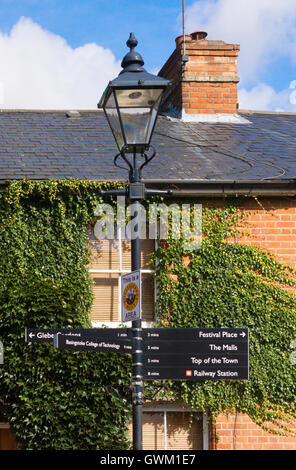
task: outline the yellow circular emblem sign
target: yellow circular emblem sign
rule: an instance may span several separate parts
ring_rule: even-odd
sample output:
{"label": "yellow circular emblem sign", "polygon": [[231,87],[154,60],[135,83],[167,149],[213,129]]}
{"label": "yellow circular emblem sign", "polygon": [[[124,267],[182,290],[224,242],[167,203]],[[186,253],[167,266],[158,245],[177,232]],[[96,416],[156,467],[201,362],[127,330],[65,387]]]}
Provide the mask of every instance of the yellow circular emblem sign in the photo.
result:
{"label": "yellow circular emblem sign", "polygon": [[130,311],[136,308],[137,305],[139,300],[139,291],[138,286],[134,283],[129,283],[125,288],[123,294],[123,304],[126,310]]}

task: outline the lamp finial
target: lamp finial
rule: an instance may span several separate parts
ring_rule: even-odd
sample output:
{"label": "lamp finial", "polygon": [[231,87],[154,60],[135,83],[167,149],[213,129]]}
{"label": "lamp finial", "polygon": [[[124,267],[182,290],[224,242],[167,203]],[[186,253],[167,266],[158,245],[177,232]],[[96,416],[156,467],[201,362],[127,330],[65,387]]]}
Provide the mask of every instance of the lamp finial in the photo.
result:
{"label": "lamp finial", "polygon": [[132,51],[138,44],[138,42],[134,35],[134,33],[130,33],[129,39],[128,39],[126,43],[129,48],[130,48],[131,52],[132,52]]}
{"label": "lamp finial", "polygon": [[135,38],[134,33],[130,33],[129,39],[128,39],[126,43],[129,48],[130,48],[130,52],[127,53],[123,59],[121,65],[124,70],[121,73],[121,74],[125,72],[141,72],[145,70],[141,67],[144,65],[144,61],[142,57],[139,53],[134,50],[138,43],[137,39]]}

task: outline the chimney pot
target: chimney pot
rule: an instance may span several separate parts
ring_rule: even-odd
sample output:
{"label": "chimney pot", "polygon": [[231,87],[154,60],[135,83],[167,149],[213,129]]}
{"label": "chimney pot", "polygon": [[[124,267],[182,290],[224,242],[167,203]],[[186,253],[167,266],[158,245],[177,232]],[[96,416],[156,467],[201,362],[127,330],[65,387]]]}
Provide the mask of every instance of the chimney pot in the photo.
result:
{"label": "chimney pot", "polygon": [[193,32],[190,35],[193,41],[194,40],[204,40],[208,35],[208,33],[204,31],[197,30]]}
{"label": "chimney pot", "polygon": [[[183,43],[183,35],[179,35],[181,36],[176,37],[175,41],[176,43],[176,47],[177,47]],[[191,35],[185,35],[185,41],[191,41],[192,39]]]}

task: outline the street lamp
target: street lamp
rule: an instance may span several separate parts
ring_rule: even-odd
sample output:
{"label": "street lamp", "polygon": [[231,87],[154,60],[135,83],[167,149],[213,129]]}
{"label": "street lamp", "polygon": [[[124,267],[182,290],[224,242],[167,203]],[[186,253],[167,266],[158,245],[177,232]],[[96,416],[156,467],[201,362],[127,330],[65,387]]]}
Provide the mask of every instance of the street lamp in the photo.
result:
{"label": "street lamp", "polygon": [[143,68],[144,62],[140,54],[134,50],[138,43],[132,32],[126,44],[130,48],[130,52],[126,54],[121,64],[123,68],[118,77],[110,81],[98,104],[98,108],[103,108],[118,147],[119,152],[130,153],[142,153],[149,148],[163,93],[170,82],[166,79],[150,74]]}
{"label": "street lamp", "polygon": [[[150,74],[143,68],[144,62],[140,54],[134,50],[138,43],[132,32],[126,44],[130,48],[130,52],[126,54],[121,64],[123,68],[118,77],[110,81],[97,106],[103,109],[115,139],[119,152],[114,158],[114,164],[129,171],[129,179],[128,196],[132,203],[135,216],[135,235],[131,241],[131,251],[132,271],[140,270],[141,264],[140,215],[140,203],[147,194],[167,194],[171,191],[157,191],[146,189],[141,180],[141,172],[144,166],[154,158],[156,151],[149,157],[147,153],[151,147],[151,140],[164,92],[170,84],[169,80]],[[133,423],[133,449],[142,451],[142,418],[143,392],[143,340],[141,319],[132,322],[133,351],[132,357]],[[124,190],[104,191],[104,193],[118,195],[124,193]],[[120,157],[127,166],[122,167],[117,163]]]}

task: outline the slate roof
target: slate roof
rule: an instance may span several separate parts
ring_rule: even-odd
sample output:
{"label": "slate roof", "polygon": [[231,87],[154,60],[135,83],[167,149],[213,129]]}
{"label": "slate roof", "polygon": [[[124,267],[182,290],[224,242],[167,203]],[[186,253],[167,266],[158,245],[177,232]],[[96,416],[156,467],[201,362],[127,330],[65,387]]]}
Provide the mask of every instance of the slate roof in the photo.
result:
{"label": "slate roof", "polygon": [[[143,174],[145,180],[206,182],[235,181],[284,181],[296,179],[296,114],[244,112],[241,114],[250,124],[190,123],[162,116],[159,117],[152,141],[157,151],[157,156],[146,168]],[[113,158],[117,152],[114,140],[104,115],[101,111],[79,111],[80,117],[66,117],[66,111],[32,111],[2,110],[0,114],[0,181],[8,179],[46,179],[55,178],[62,179],[75,178],[95,180],[127,180],[127,173],[115,167],[113,163]]]}

